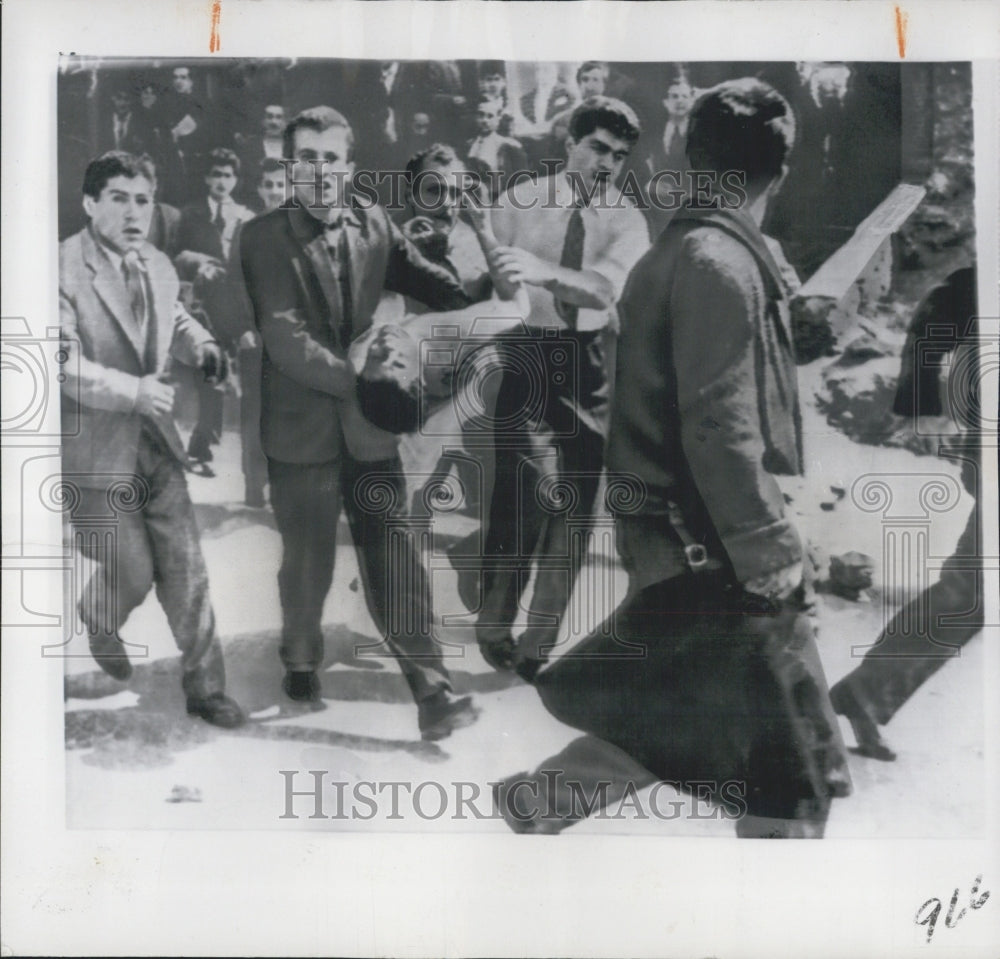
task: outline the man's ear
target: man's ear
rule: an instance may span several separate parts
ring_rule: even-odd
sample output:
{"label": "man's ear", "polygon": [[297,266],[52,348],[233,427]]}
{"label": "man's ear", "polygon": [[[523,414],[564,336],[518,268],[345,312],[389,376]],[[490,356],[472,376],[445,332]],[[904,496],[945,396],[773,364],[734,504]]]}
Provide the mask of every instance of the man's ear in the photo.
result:
{"label": "man's ear", "polygon": [[96,202],[90,195],[83,195],[83,208],[88,217],[89,218],[93,218],[93,214]]}
{"label": "man's ear", "polygon": [[567,156],[574,149],[578,142],[570,135],[565,138],[564,144]]}

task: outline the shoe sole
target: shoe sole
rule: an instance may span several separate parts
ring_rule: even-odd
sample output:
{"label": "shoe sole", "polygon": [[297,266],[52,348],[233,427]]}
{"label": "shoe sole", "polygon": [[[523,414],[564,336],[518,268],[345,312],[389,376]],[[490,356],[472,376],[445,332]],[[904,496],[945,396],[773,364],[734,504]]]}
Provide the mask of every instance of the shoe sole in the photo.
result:
{"label": "shoe sole", "polygon": [[476,722],[481,715],[481,711],[476,707],[470,705],[461,710],[447,716],[433,725],[421,731],[421,738],[425,741],[435,741],[445,738],[455,731],[470,726]]}

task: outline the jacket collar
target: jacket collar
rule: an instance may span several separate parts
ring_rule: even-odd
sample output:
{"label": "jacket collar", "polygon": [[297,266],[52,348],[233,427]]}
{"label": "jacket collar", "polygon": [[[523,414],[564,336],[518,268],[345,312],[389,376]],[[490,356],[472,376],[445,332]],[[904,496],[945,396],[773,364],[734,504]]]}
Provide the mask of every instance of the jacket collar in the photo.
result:
{"label": "jacket collar", "polygon": [[[282,207],[287,213],[289,224],[293,233],[302,244],[306,245],[326,231],[326,224],[314,217],[301,205],[290,201]],[[355,201],[345,212],[344,219],[346,223],[360,227],[363,237],[367,232],[367,222],[364,211]]]}
{"label": "jacket collar", "polygon": [[[145,337],[135,322],[120,271],[104,252],[91,227],[89,227],[83,230],[81,243],[83,260],[93,275],[93,287],[141,360],[145,352]],[[162,307],[160,292],[151,275],[150,284],[154,300],[151,306],[154,317]],[[140,257],[148,271],[150,246],[147,242],[139,251]]]}
{"label": "jacket collar", "polygon": [[785,286],[781,271],[766,243],[759,227],[750,215],[742,209],[707,209],[700,207],[685,206],[677,212],[672,221],[700,221],[714,226],[734,236],[750,249],[761,268],[770,293],[777,299],[785,299]]}

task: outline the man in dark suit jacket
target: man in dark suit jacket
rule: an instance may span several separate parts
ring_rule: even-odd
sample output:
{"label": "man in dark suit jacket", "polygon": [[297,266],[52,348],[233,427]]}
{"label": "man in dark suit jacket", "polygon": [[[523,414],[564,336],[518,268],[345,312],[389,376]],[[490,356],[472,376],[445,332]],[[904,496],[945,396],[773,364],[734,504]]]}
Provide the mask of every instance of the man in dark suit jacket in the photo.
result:
{"label": "man in dark suit jacket", "polygon": [[113,92],[111,97],[112,113],[104,122],[99,141],[101,153],[113,150],[127,152],[137,155],[151,151],[155,145],[149,139],[140,118],[135,113],[132,94],[128,89],[118,89]]}
{"label": "man in dark suit jacket", "polygon": [[168,377],[173,360],[199,367],[208,378],[224,379],[226,363],[219,345],[178,304],[178,279],[167,257],[145,241],[153,201],[153,175],[143,161],[125,153],[108,153],[89,163],[84,180],[84,205],[90,225],[60,246],[60,324],[65,349],[75,361],[67,363],[62,395],[64,419],[79,423],[79,429],[63,438],[63,480],[77,488],[76,516],[104,516],[117,497],[123,505],[116,518],[117,554],[102,557],[91,536],[80,536],[81,548],[98,565],[80,600],[79,611],[89,633],[90,648],[101,668],[118,680],[127,680],[133,671],[117,631],[154,585],[180,650],[188,712],[219,726],[234,727],[245,721],[239,706],[224,695],[224,666],[209,595],[207,575],[183,469],[185,454],[172,417],[174,391]]}
{"label": "man in dark suit jacket", "polygon": [[[182,279],[192,283],[194,292],[206,314],[211,329],[229,352],[234,352],[240,331],[236,330],[227,322],[233,315],[230,305],[226,270],[233,238],[240,224],[252,218],[252,211],[231,199],[241,171],[239,159],[231,150],[219,148],[208,154],[208,168],[205,176],[206,196],[181,210],[176,243],[178,249],[175,264]],[[223,419],[223,393],[208,383],[198,383],[199,410],[198,421],[189,441],[188,454],[204,476],[215,475],[208,463],[213,459],[212,447],[220,442]]]}
{"label": "man in dark suit jacket", "polygon": [[270,103],[265,105],[259,133],[248,136],[238,136],[238,148],[243,174],[235,194],[239,200],[249,206],[256,208],[258,199],[256,191],[257,186],[256,175],[264,160],[279,160],[282,155],[282,136],[286,121],[285,110],[281,104]]}
{"label": "man in dark suit jacket", "polygon": [[436,740],[473,721],[477,714],[470,697],[456,698],[432,632],[430,587],[414,545],[404,536],[390,554],[391,519],[406,500],[396,437],[369,424],[360,410],[355,369],[347,357],[351,341],[368,330],[383,290],[390,289],[444,309],[463,307],[469,302],[453,276],[423,259],[380,207],[363,208],[350,202],[348,190],[353,168],[353,133],[344,116],[329,107],[315,107],[298,114],[285,130],[285,156],[295,161],[289,175],[294,197],[287,204],[244,225],[240,241],[244,280],[264,346],[261,440],[269,462],[271,500],[284,548],[278,579],[283,618],[281,657],[286,670],[284,689],[292,700],[319,703],[322,693],[317,671],[323,661],[322,609],[333,576],[338,520],[344,506],[356,547],[369,611],[401,668],[419,708],[421,737]]}

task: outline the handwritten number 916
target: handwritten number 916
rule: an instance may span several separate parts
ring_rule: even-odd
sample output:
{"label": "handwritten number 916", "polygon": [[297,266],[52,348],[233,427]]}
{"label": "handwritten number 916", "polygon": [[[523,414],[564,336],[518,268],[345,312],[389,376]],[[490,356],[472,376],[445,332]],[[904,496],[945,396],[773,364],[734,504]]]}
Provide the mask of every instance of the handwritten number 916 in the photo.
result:
{"label": "handwritten number 916", "polygon": [[[930,898],[918,909],[914,922],[919,925],[925,925],[927,929],[927,942],[931,941],[942,907],[942,901],[937,898]],[[945,925],[949,928],[953,928],[964,916],[967,910],[963,908],[956,913],[960,891],[957,887],[953,894],[948,911],[945,917]],[[990,897],[990,891],[985,891],[980,897],[979,892],[982,879],[982,875],[978,875],[972,886],[969,902],[969,907],[975,910],[981,908]]]}

